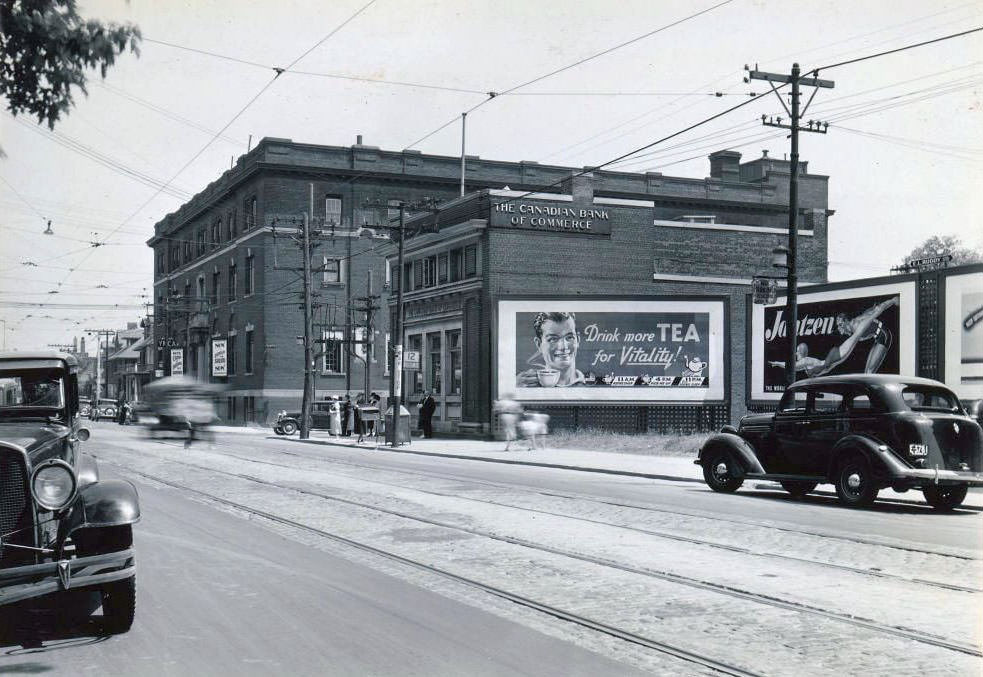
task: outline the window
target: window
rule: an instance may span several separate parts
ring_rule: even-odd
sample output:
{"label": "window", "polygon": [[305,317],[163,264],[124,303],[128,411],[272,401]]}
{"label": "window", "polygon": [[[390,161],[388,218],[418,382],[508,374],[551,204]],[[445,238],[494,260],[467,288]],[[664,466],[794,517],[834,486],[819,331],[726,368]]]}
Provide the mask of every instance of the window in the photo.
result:
{"label": "window", "polygon": [[821,415],[827,415],[841,413],[843,410],[843,402],[844,398],[842,393],[828,390],[817,390],[812,392],[812,403],[811,410],[815,413]]}
{"label": "window", "polygon": [[238,223],[238,214],[236,209],[233,209],[230,224],[231,230],[233,237],[237,236],[239,224]]}
{"label": "window", "polygon": [[441,336],[438,332],[434,334],[428,334],[429,366],[429,382],[434,394],[440,394],[442,390],[441,351]]}
{"label": "window", "polygon": [[185,301],[187,302],[191,300],[191,285],[190,280],[186,280],[184,286],[184,293]]}
{"label": "window", "polygon": [[343,368],[342,359],[343,331],[339,330],[325,330],[322,335],[323,343],[323,371],[334,373],[343,373]]}
{"label": "window", "polygon": [[205,253],[206,248],[205,241],[205,228],[199,228],[197,232],[197,255],[202,257]]}
{"label": "window", "polygon": [[214,249],[218,246],[221,240],[221,219],[217,218],[212,224],[211,229],[211,248]]}
{"label": "window", "polygon": [[342,282],[341,272],[342,264],[341,259],[325,257],[322,263],[323,277],[323,284],[336,284]]}
{"label": "window", "polygon": [[790,390],[785,392],[780,403],[779,408],[779,413],[804,413],[806,409],[807,394],[805,390]]}
{"label": "window", "polygon": [[246,218],[245,229],[247,230],[255,226],[257,222],[257,199],[254,197],[250,197],[245,202],[245,210]]}
{"label": "window", "polygon": [[[412,379],[411,392],[414,394],[422,394],[424,390],[422,364],[420,369],[416,369],[412,371],[411,381]],[[422,336],[418,334],[408,336],[408,350],[422,353]]]}
{"label": "window", "polygon": [[958,413],[962,411],[959,403],[955,396],[950,392],[941,388],[930,386],[923,386],[905,385],[902,391],[902,397],[906,405],[913,410],[929,410]]}
{"label": "window", "polygon": [[228,302],[236,301],[237,283],[237,268],[236,263],[233,261],[229,263],[228,274]]}
{"label": "window", "polygon": [[220,272],[216,270],[212,275],[212,285],[210,298],[209,300],[212,307],[218,305],[219,299],[219,292],[221,281],[220,276]]}
{"label": "window", "polygon": [[472,245],[464,248],[464,278],[473,277],[477,275],[477,245]]}
{"label": "window", "polygon": [[433,287],[436,283],[436,257],[432,256],[422,260],[423,266],[423,287]]}
{"label": "window", "polygon": [[165,257],[165,253],[162,249],[157,252],[157,269],[158,273],[166,273]]}
{"label": "window", "polygon": [[232,218],[231,214],[227,214],[226,217],[225,239],[230,242],[233,238],[233,225]]}
{"label": "window", "polygon": [[328,197],[325,200],[325,216],[324,227],[330,229],[334,227],[339,227],[342,223],[342,201],[340,198]]}
{"label": "window", "polygon": [[424,275],[423,274],[423,259],[418,259],[413,262],[413,289],[421,289],[423,286]]}
{"label": "window", "polygon": [[396,199],[389,199],[387,202],[387,217],[389,224],[399,223],[400,210],[399,206],[401,201]]}
{"label": "window", "polygon": [[246,266],[245,268],[244,291],[244,295],[248,296],[252,294],[254,290],[254,257],[250,252],[245,259]]}
{"label": "window", "polygon": [[184,261],[190,261],[193,257],[193,253],[194,245],[193,240],[189,239],[184,241]]}
{"label": "window", "polygon": [[454,282],[463,279],[463,258],[461,249],[455,249],[450,252],[449,269],[449,281]]}
{"label": "window", "polygon": [[403,278],[403,291],[410,291],[412,288],[411,279],[412,281],[412,262],[408,263],[404,263]]}
{"label": "window", "polygon": [[462,391],[463,369],[462,371],[461,333],[460,329],[455,331],[448,331],[446,335],[448,351],[450,363],[448,394],[453,395],[460,395]]}
{"label": "window", "polygon": [[227,371],[228,375],[232,375],[236,374],[237,368],[237,362],[236,335],[230,333],[227,338]]}
{"label": "window", "polygon": [[852,397],[847,406],[850,412],[860,413],[873,411],[874,408],[868,395],[864,394],[859,394]]}
{"label": "window", "polygon": [[245,344],[244,367],[246,374],[251,374],[253,370],[254,330],[247,330],[245,333]]}
{"label": "window", "polygon": [[438,256],[437,261],[437,280],[438,284],[442,284],[448,281],[448,253],[443,253]]}

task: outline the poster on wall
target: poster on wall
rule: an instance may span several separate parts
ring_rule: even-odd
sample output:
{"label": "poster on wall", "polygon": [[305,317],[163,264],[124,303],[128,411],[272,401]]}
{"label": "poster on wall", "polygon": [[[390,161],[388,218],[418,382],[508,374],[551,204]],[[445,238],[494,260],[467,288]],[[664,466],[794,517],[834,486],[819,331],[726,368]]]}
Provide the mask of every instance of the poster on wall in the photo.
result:
{"label": "poster on wall", "polygon": [[498,394],[512,393],[518,400],[581,401],[711,401],[725,398],[724,331],[724,300],[575,300],[500,300],[498,318]]}
{"label": "poster on wall", "polygon": [[227,376],[227,339],[212,339],[212,376]]}
{"label": "poster on wall", "polygon": [[179,349],[171,349],[170,353],[171,375],[180,375],[184,373],[183,356],[183,349],[177,348]]}
{"label": "poster on wall", "polygon": [[[915,289],[913,281],[902,283],[812,292],[807,289],[801,290],[798,298],[795,366],[797,379],[831,375],[866,373],[915,375]],[[751,328],[751,386],[753,400],[778,400],[786,387],[786,365],[788,358],[788,324],[784,297],[780,297],[774,305],[753,305]]]}
{"label": "poster on wall", "polygon": [[945,375],[944,380],[957,394],[960,398],[967,399],[983,398],[983,271],[959,275],[953,275],[945,277]]}

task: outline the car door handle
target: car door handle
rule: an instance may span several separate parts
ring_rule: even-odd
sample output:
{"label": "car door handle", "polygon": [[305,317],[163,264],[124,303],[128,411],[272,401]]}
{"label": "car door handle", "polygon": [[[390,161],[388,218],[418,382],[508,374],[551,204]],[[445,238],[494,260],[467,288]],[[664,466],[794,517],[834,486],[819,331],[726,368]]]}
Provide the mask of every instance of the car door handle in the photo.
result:
{"label": "car door handle", "polygon": [[796,425],[802,426],[805,425],[809,425],[810,422],[806,421],[800,421],[796,422]]}

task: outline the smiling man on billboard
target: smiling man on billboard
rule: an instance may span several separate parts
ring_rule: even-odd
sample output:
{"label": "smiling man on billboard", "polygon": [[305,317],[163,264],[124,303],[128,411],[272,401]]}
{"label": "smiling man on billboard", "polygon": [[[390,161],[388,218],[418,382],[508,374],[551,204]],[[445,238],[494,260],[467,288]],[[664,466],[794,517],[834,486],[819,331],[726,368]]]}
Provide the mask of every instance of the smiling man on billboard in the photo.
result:
{"label": "smiling man on billboard", "polygon": [[534,366],[517,374],[517,384],[522,387],[541,387],[567,386],[585,383],[584,374],[576,368],[576,359],[580,339],[577,331],[575,314],[568,312],[541,312],[536,315],[533,325],[535,334],[533,340],[537,351],[526,361]]}

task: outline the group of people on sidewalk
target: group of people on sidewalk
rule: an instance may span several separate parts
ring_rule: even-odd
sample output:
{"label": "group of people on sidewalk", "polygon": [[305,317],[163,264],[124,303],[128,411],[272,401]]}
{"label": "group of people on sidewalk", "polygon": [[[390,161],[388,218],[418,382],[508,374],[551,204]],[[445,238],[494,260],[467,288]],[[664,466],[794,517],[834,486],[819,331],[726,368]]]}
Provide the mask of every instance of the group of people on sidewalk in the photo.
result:
{"label": "group of people on sidewalk", "polygon": [[511,394],[506,394],[500,399],[495,402],[494,408],[499,418],[500,425],[506,441],[505,451],[509,450],[512,442],[522,439],[527,441],[529,450],[537,449],[545,449],[545,437],[548,433],[549,415],[537,412],[525,412],[521,403],[515,400]]}
{"label": "group of people on sidewalk", "polygon": [[363,393],[357,394],[354,403],[349,394],[325,397],[329,407],[329,434],[338,437],[350,437],[354,432],[361,438],[365,434],[375,434],[375,419],[367,419],[363,427],[363,419],[362,408],[367,407],[378,407],[382,397],[373,391],[367,401]]}

